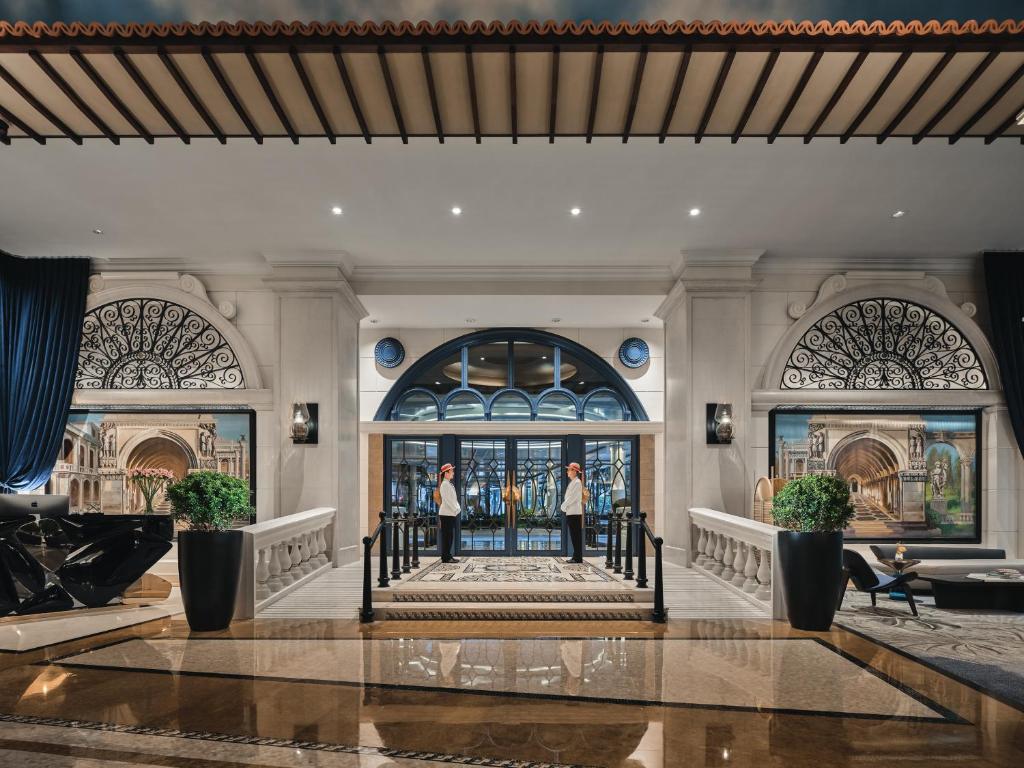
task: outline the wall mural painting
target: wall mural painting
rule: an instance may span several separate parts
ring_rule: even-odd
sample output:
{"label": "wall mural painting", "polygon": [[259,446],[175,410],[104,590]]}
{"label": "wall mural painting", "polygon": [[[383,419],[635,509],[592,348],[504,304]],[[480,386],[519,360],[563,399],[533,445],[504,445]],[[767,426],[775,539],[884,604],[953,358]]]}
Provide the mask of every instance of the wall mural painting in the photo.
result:
{"label": "wall mural painting", "polygon": [[807,474],[839,475],[848,483],[856,514],[845,534],[848,538],[866,540],[915,540],[980,542],[981,503],[979,470],[980,414],[976,412],[851,412],[816,410],[789,411],[772,411],[770,463],[773,474],[786,481]]}
{"label": "wall mural painting", "polygon": [[[146,500],[142,489],[130,480],[132,470],[149,469],[167,470],[177,481],[192,472],[203,470],[217,471],[249,481],[255,506],[255,477],[253,472],[255,417],[252,411],[159,411],[133,412],[72,411],[68,419],[61,450],[51,475],[45,485],[30,492],[68,495],[72,512],[99,512],[105,514],[144,514],[146,509]],[[152,501],[155,513],[169,513],[169,504],[162,489]]]}

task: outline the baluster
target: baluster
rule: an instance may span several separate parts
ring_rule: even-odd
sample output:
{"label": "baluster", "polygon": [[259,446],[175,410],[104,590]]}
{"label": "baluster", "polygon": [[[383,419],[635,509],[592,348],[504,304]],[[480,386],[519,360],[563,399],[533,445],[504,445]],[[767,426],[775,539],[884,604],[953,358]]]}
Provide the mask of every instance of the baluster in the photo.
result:
{"label": "baluster", "polygon": [[646,537],[645,527],[646,513],[641,512],[639,518],[639,523],[637,529],[637,570],[636,587],[641,588],[646,588],[648,584],[646,568]]}
{"label": "baluster", "polygon": [[635,518],[631,509],[626,518],[626,554],[624,574],[624,580],[634,580],[634,572],[633,568],[634,554],[634,530]]}
{"label": "baluster", "polygon": [[757,572],[757,580],[759,585],[755,593],[756,598],[767,601],[772,598],[770,552],[765,549],[759,550],[760,560],[759,566]]}
{"label": "baluster", "polygon": [[754,593],[757,589],[757,582],[756,578],[758,567],[756,556],[756,548],[753,544],[747,546],[747,556],[743,570],[744,580],[742,587],[743,591],[747,593]]}
{"label": "baluster", "polygon": [[714,553],[716,548],[717,538],[717,534],[709,529],[707,542],[705,550],[705,558],[703,566],[706,570],[710,570],[714,563]]}
{"label": "baluster", "polygon": [[265,556],[265,549],[260,548],[258,552],[258,558],[255,570],[255,600],[258,602],[267,599],[272,594],[267,584],[270,575],[268,566]]}
{"label": "baluster", "polygon": [[406,574],[411,573],[410,544],[410,526],[411,514],[408,510],[404,516],[402,527],[403,529],[403,545],[402,572]]}
{"label": "baluster", "polygon": [[737,542],[731,537],[727,537],[726,547],[722,562],[722,567],[719,573],[720,577],[725,581],[731,581],[735,573],[733,566],[733,562],[735,558],[735,549]]}
{"label": "baluster", "polygon": [[378,538],[379,544],[379,562],[378,587],[385,588],[389,586],[389,580],[387,567],[388,551],[387,545],[388,541],[388,534],[386,512],[379,512],[381,530]]}
{"label": "baluster", "polygon": [[281,569],[278,557],[278,544],[272,544],[269,549],[268,568],[269,577],[267,581],[267,585],[272,594],[281,590],[284,586],[280,580]]}
{"label": "baluster", "polygon": [[621,519],[616,513],[615,524],[614,561],[613,566],[613,573],[618,574],[622,572],[622,545],[621,534],[622,532]]}
{"label": "baluster", "polygon": [[278,545],[278,559],[280,571],[280,580],[283,586],[287,586],[293,583],[296,579],[293,573],[290,572],[292,566],[287,541],[281,541]]}
{"label": "baluster", "polygon": [[606,555],[605,566],[606,570],[613,568],[613,532],[612,528],[613,520],[613,512],[609,511],[607,518],[606,533]]}
{"label": "baluster", "polygon": [[716,546],[714,552],[714,561],[710,566],[709,571],[715,575],[720,575],[724,567],[724,558],[726,542],[726,536],[719,532],[716,536]]}
{"label": "baluster", "polygon": [[298,542],[298,537],[293,537],[290,539],[291,553],[291,569],[296,580],[301,577],[301,551]]}
{"label": "baluster", "polygon": [[698,527],[700,534],[698,539],[696,548],[697,554],[695,561],[696,566],[703,566],[707,558],[705,551],[707,544],[708,533],[706,529],[701,527]]}
{"label": "baluster", "polygon": [[747,543],[737,540],[736,545],[736,550],[733,565],[733,569],[735,574],[731,581],[736,586],[740,587],[744,584],[746,577],[744,573],[744,569],[746,560],[746,552],[748,552],[751,545]]}
{"label": "baluster", "polygon": [[362,540],[363,546],[363,572],[362,595],[362,603],[360,611],[360,622],[367,623],[372,622],[374,618],[374,613],[372,601],[371,567],[372,553],[372,538],[369,536],[364,536]]}
{"label": "baluster", "polygon": [[309,533],[304,533],[299,536],[300,554],[300,569],[304,575],[310,574],[314,569],[314,564],[309,562],[311,556],[311,552],[309,546]]}
{"label": "baluster", "polygon": [[419,553],[419,525],[420,519],[418,513],[413,519],[412,561],[411,566],[416,569],[420,568]]}
{"label": "baluster", "polygon": [[393,512],[391,518],[392,538],[391,542],[392,550],[391,580],[401,580],[401,570],[400,559],[401,555],[400,546],[400,518],[398,514]]}
{"label": "baluster", "polygon": [[327,554],[327,544],[325,535],[326,525],[316,531],[317,553],[318,564],[322,566],[326,565],[331,561]]}

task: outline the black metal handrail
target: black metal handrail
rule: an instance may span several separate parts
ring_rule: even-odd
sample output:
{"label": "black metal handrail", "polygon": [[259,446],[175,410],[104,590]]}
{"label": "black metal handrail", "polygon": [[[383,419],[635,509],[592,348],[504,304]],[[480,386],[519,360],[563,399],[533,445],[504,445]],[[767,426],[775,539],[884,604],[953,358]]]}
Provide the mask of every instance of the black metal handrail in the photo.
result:
{"label": "black metal handrail", "polygon": [[655,558],[654,607],[652,613],[652,620],[658,623],[664,623],[667,619],[667,612],[664,601],[664,584],[663,561],[663,538],[655,535],[646,520],[646,513],[641,512],[638,517],[632,519],[630,524],[638,526],[637,547],[638,568],[636,583],[637,588],[646,588],[648,583],[646,569],[646,543],[649,538],[654,548]]}
{"label": "black metal handrail", "polygon": [[373,544],[379,539],[381,543],[380,550],[378,586],[383,588],[389,586],[387,566],[387,515],[383,511],[379,513],[380,521],[372,534],[363,537],[363,577],[362,606],[360,612],[360,621],[364,623],[373,622],[374,614],[372,604],[371,568]]}
{"label": "black metal handrail", "polygon": [[[414,513],[408,512],[401,514],[394,511],[390,516],[385,512],[379,512],[380,521],[372,534],[363,538],[363,583],[362,606],[360,612],[360,621],[364,623],[372,622],[374,618],[371,580],[372,547],[376,542],[380,542],[378,557],[378,588],[387,588],[392,580],[400,580],[403,573],[407,574],[420,567],[418,538],[419,528],[422,519]],[[388,570],[389,550],[389,538],[391,542],[390,554],[391,562],[390,575]]]}
{"label": "black metal handrail", "polygon": [[[646,513],[635,514],[631,511],[626,513],[610,511],[608,517],[605,569],[617,574],[621,573],[624,581],[635,581],[636,588],[648,588],[649,584],[647,573],[647,540],[652,543],[655,553],[654,606],[651,620],[663,624],[668,616],[664,603],[663,562],[662,549],[663,539],[655,535],[646,520]],[[623,554],[622,528],[625,521],[625,551]],[[634,556],[637,569],[634,573]]]}

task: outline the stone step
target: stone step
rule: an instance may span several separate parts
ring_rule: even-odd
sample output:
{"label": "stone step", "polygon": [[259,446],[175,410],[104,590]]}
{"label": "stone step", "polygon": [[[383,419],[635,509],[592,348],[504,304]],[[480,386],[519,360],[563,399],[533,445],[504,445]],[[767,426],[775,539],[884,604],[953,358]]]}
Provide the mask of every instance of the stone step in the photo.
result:
{"label": "stone step", "polygon": [[605,603],[614,604],[648,604],[654,601],[653,589],[619,588],[562,591],[540,590],[482,589],[478,588],[441,590],[435,589],[410,589],[405,587],[396,589],[386,588],[374,589],[372,595],[374,603],[433,604],[443,603],[472,604],[542,604],[549,605],[584,604],[588,605]]}
{"label": "stone step", "polygon": [[651,606],[647,604],[613,603],[573,604],[545,603],[480,604],[468,603],[401,603],[390,602],[374,606],[375,620],[454,621],[458,620],[567,621],[651,621]]}

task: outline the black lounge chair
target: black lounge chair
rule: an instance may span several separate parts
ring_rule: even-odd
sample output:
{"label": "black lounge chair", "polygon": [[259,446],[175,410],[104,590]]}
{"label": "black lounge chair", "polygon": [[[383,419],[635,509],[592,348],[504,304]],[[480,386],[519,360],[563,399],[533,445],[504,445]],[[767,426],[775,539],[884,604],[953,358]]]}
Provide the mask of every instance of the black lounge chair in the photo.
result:
{"label": "black lounge chair", "polygon": [[843,585],[839,595],[838,608],[841,608],[846,590],[851,580],[858,591],[870,593],[872,606],[876,606],[876,593],[897,589],[905,594],[912,614],[916,617],[918,613],[913,594],[908,582],[918,577],[913,571],[891,576],[872,569],[862,555],[853,550],[843,549]]}

